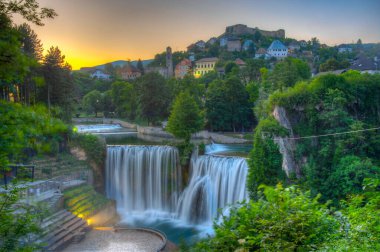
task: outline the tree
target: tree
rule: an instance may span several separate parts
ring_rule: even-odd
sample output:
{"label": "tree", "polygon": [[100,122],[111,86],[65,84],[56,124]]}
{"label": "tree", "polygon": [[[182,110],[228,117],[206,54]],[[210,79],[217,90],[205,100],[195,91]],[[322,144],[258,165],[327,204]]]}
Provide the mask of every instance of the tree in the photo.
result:
{"label": "tree", "polygon": [[65,62],[65,56],[61,54],[61,52],[58,47],[51,47],[48,51],[44,59],[43,63],[42,70],[45,80],[45,87],[41,90],[41,94],[42,100],[46,101],[46,102],[50,111],[52,106],[58,106],[62,110],[63,114],[61,115],[64,120],[69,121],[71,120],[72,108],[72,104],[73,98],[72,94],[74,90],[74,84],[71,74],[71,66]]}
{"label": "tree", "polygon": [[206,101],[205,105],[207,122],[211,130],[232,130],[235,132],[238,128],[243,131],[251,126],[253,122],[253,117],[250,103],[249,102],[249,95],[244,86],[238,78],[234,76],[230,76],[225,80],[216,80],[210,84],[206,94]]}
{"label": "tree", "polygon": [[39,3],[35,0],[22,0],[18,1],[10,0],[0,0],[0,14],[4,14],[10,18],[12,17],[12,14],[18,14],[27,20],[39,26],[43,26],[43,19],[51,19],[57,16],[57,13],[52,9],[44,7],[40,8]]}
{"label": "tree", "polygon": [[195,100],[188,92],[181,92],[176,98],[170,114],[167,126],[167,131],[171,133],[176,137],[181,138],[185,140],[185,142],[190,142],[191,134],[197,132],[202,129],[204,122],[203,117]]}
{"label": "tree", "polygon": [[9,17],[2,13],[0,13],[0,77],[0,81],[1,95],[4,100],[9,100],[10,94],[13,93],[15,94],[16,102],[18,97],[17,91],[15,87],[15,83],[20,83],[27,72],[27,69],[29,65],[29,61],[27,57],[22,53],[21,46],[22,46],[19,40],[19,36],[17,30],[12,27],[12,23]]}
{"label": "tree", "polygon": [[138,87],[139,114],[141,118],[147,120],[148,124],[157,122],[160,119],[162,119],[168,116],[168,109],[170,102],[171,94],[164,77],[157,73],[148,73],[140,78],[137,83]]}
{"label": "tree", "polygon": [[110,74],[112,78],[115,79],[117,74],[116,75],[116,70],[112,63],[109,63],[105,64],[105,72],[109,74],[109,76]]}
{"label": "tree", "polygon": [[273,92],[275,90],[282,90],[288,87],[294,86],[298,81],[303,80],[309,79],[311,75],[310,69],[307,63],[299,59],[289,57],[282,61],[276,64],[274,70],[270,74],[268,78],[270,92]]}
{"label": "tree", "polygon": [[103,110],[103,99],[102,95],[99,91],[95,90],[93,90],[84,96],[83,101],[83,105],[85,109],[88,113],[95,113],[95,117],[97,117],[98,112]]}
{"label": "tree", "polygon": [[139,69],[140,70],[142,75],[144,74],[144,69],[143,64],[141,60],[142,59],[138,59],[137,65],[137,69]]}
{"label": "tree", "polygon": [[30,65],[29,70],[23,81],[22,86],[20,86],[21,100],[28,106],[31,102],[32,97],[35,103],[36,102],[36,98],[38,81],[42,78],[40,72],[40,67],[39,62],[41,62],[43,58],[43,47],[41,42],[38,38],[37,34],[32,30],[28,24],[24,23],[16,28],[21,36],[22,50],[25,55],[30,59]]}
{"label": "tree", "polygon": [[[19,185],[13,187],[5,193],[1,192],[0,197],[0,251],[35,251],[41,248],[39,242],[30,237],[41,235],[40,222],[44,215],[44,213],[40,207],[35,207],[31,205],[23,204],[19,202],[20,197],[19,196],[22,190],[26,190],[26,188]],[[17,211],[14,211],[16,207]]]}
{"label": "tree", "polygon": [[115,81],[117,82],[112,83],[111,96],[112,94],[112,101],[115,107],[117,115],[121,117],[126,117],[131,120],[135,119],[137,110],[137,91],[134,85],[128,82],[119,81]]}
{"label": "tree", "polygon": [[200,251],[313,251],[324,246],[329,240],[339,235],[339,223],[334,217],[329,214],[329,210],[325,204],[319,203],[319,196],[312,198],[310,192],[304,192],[296,187],[283,188],[280,183],[275,187],[265,186],[261,186],[258,200],[242,204],[229,210],[229,215],[222,217],[222,222],[214,222],[215,236],[208,238],[197,244],[196,249]]}
{"label": "tree", "polygon": [[347,60],[340,62],[334,58],[331,58],[324,63],[319,66],[319,71],[321,72],[332,71],[342,69],[344,69],[350,66],[349,62]]}
{"label": "tree", "polygon": [[260,121],[259,125],[256,127],[253,142],[253,148],[250,153],[250,157],[248,160],[249,169],[248,173],[247,186],[248,191],[252,199],[257,198],[257,190],[261,184],[271,185],[275,185],[280,182],[284,182],[286,177],[285,173],[282,169],[282,158],[277,145],[272,139],[273,136],[283,136],[286,132],[277,122],[274,118],[269,118]]}

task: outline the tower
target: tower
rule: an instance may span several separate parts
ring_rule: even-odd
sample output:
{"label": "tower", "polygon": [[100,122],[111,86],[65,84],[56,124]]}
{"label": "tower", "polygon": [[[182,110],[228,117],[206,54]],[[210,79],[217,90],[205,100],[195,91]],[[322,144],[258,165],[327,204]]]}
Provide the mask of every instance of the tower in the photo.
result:
{"label": "tower", "polygon": [[169,78],[173,77],[174,73],[173,66],[172,51],[171,47],[167,47],[166,52],[166,62],[167,72],[168,78]]}

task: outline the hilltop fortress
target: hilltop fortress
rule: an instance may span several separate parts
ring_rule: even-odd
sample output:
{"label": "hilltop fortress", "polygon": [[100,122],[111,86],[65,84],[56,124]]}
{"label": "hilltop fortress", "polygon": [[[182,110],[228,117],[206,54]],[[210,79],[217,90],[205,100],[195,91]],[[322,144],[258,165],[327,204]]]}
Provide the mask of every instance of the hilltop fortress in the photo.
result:
{"label": "hilltop fortress", "polygon": [[284,29],[280,29],[276,31],[270,31],[260,30],[259,28],[255,27],[256,28],[251,28],[246,25],[240,24],[235,25],[226,27],[226,32],[221,36],[226,35],[231,35],[238,36],[246,34],[255,34],[256,32],[260,32],[263,36],[270,37],[281,38],[285,38],[285,31]]}

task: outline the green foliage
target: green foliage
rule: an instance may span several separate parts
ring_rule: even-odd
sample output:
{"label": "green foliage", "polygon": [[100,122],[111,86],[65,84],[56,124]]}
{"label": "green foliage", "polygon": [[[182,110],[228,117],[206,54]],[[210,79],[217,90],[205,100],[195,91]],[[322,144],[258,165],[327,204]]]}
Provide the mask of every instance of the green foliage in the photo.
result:
{"label": "green foliage", "polygon": [[48,8],[43,8],[45,7],[40,8],[39,3],[35,0],[16,1],[8,0],[0,0],[0,14],[4,14],[8,16],[8,17],[12,17],[12,14],[18,14],[27,20],[39,26],[45,25],[42,23],[43,19],[52,18],[56,17],[57,13],[52,9]]}
{"label": "green foliage", "polygon": [[309,79],[311,75],[310,69],[307,63],[299,59],[289,57],[282,61],[276,64],[273,70],[270,74],[268,78],[268,82],[265,84],[270,91],[283,90],[288,87],[294,86],[298,81]]}
{"label": "green foliage", "polygon": [[103,139],[94,135],[88,134],[74,134],[71,138],[72,143],[74,146],[78,146],[82,148],[86,153],[87,156],[90,161],[92,161],[101,166],[104,162],[106,153],[105,154],[106,146],[106,145]]}
{"label": "green foliage", "polygon": [[333,199],[335,204],[348,194],[361,192],[360,185],[365,177],[379,178],[378,166],[380,154],[380,139],[378,131],[360,131],[369,128],[377,127],[380,122],[379,114],[380,110],[380,75],[365,75],[354,71],[350,71],[341,75],[325,75],[314,79],[307,83],[299,83],[283,92],[275,92],[269,99],[268,112],[276,106],[281,106],[285,108],[288,115],[292,120],[293,131],[295,135],[304,136],[330,134],[351,131],[355,133],[309,139],[301,139],[297,141],[296,162],[303,160],[307,161],[302,165],[302,171],[305,176],[305,184],[315,193],[322,193],[322,200]]}
{"label": "green foliage", "polygon": [[170,90],[165,80],[162,76],[157,73],[149,73],[145,75],[138,79],[138,93],[139,115],[140,117],[148,121],[148,123],[154,123],[161,119],[165,118],[168,114],[168,110],[170,102],[171,96]]}
{"label": "green foliage", "polygon": [[183,139],[187,142],[190,142],[191,134],[197,132],[203,128],[204,123],[204,119],[194,98],[190,94],[186,92],[182,92],[176,97],[168,122],[167,127],[167,131],[171,133],[175,136]]}
{"label": "green foliage", "polygon": [[61,52],[58,47],[51,47],[48,51],[44,59],[42,69],[43,75],[45,79],[45,87],[40,90],[40,96],[41,100],[45,101],[49,109],[53,106],[59,106],[62,112],[61,118],[66,121],[71,121],[73,107],[73,97],[74,83],[71,74],[71,66],[65,62],[65,56]]}
{"label": "green foliage", "polygon": [[286,176],[282,168],[282,158],[277,145],[272,139],[273,136],[282,136],[286,134],[286,130],[280,126],[274,118],[269,118],[261,121],[255,130],[254,137],[254,145],[248,160],[249,169],[247,181],[247,188],[252,199],[257,197],[258,188],[261,184],[274,185],[281,181],[285,181]]}
{"label": "green foliage", "polygon": [[63,141],[64,135],[68,133],[68,129],[66,125],[59,120],[55,119],[49,115],[45,107],[39,106],[28,108],[17,104],[0,101],[0,168],[6,168],[11,160],[13,162],[17,162],[24,158],[25,156],[24,150],[28,149],[38,152],[52,152],[52,146],[56,145],[60,142]]}
{"label": "green foliage", "polygon": [[116,112],[118,116],[122,117],[126,117],[130,119],[134,119],[136,115],[136,106],[137,108],[136,99],[136,91],[134,85],[128,82],[119,81],[115,81],[117,82],[112,83],[112,101],[116,108]]}
{"label": "green foliage", "polygon": [[340,62],[335,59],[336,58],[331,58],[324,63],[319,66],[319,70],[320,72],[331,71],[342,69],[344,69],[350,66],[349,62],[347,60]]}
{"label": "green foliage", "polygon": [[339,222],[330,215],[327,206],[319,203],[318,197],[312,198],[309,192],[304,193],[299,189],[295,187],[283,188],[280,184],[277,187],[261,186],[259,199],[256,201],[251,201],[231,209],[229,216],[223,216],[223,222],[219,224],[214,222],[215,236],[198,243],[196,249],[199,251],[237,251],[238,248],[244,251],[310,251],[315,250],[328,242],[330,238],[337,234],[339,230]]}
{"label": "green foliage", "polygon": [[249,96],[244,86],[237,77],[232,76],[224,80],[214,80],[210,85],[206,93],[206,103],[205,101],[207,124],[211,130],[235,131],[238,130],[244,131],[244,129],[251,128],[253,119],[251,105],[248,100]]}
{"label": "green foliage", "polygon": [[83,98],[83,106],[85,110],[89,113],[95,113],[96,118],[97,117],[97,113],[103,109],[103,99],[102,95],[99,91],[95,90],[93,90],[85,95]]}
{"label": "green foliage", "polygon": [[17,251],[35,251],[40,248],[40,244],[34,238],[41,234],[40,223],[45,214],[42,208],[38,206],[33,206],[25,204],[21,204],[19,201],[19,195],[22,190],[26,190],[26,188],[20,185],[15,185],[11,189],[0,193],[0,252]]}

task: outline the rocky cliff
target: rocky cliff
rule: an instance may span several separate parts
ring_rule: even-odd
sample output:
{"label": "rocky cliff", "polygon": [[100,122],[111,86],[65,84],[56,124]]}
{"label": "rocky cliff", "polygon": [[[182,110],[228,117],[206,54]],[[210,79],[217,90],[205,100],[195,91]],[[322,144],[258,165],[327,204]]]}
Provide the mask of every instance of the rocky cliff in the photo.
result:
{"label": "rocky cliff", "polygon": [[288,177],[292,176],[294,174],[297,178],[301,177],[301,172],[299,162],[295,159],[296,141],[293,139],[294,135],[292,127],[286,111],[283,107],[277,106],[274,109],[273,114],[274,118],[278,121],[281,126],[289,130],[291,136],[287,137],[275,137],[274,141],[276,142],[279,147],[279,150],[283,157],[282,164],[282,168],[285,172]]}

